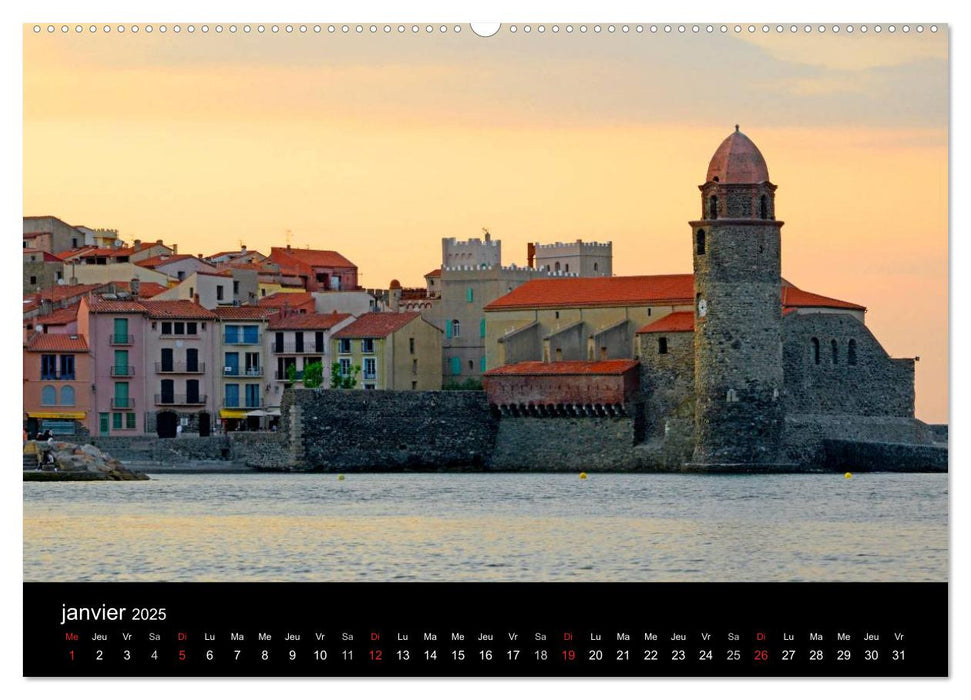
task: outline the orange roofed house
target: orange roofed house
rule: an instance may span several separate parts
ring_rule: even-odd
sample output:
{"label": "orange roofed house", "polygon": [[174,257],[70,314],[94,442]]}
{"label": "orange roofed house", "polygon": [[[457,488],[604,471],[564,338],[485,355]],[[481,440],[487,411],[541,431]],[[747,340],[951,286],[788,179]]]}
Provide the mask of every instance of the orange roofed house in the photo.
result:
{"label": "orange roofed house", "polygon": [[305,290],[309,292],[320,291],[346,291],[358,289],[358,267],[339,253],[334,251],[293,248],[289,245],[284,247],[272,247],[269,258],[283,269],[294,272],[304,283]]}
{"label": "orange roofed house", "polygon": [[426,391],[441,389],[441,371],[442,331],[422,318],[419,312],[389,313],[372,312],[364,314],[332,335],[332,358],[336,358],[342,375],[349,376],[353,367],[360,367],[355,388],[365,389],[418,390]]}
{"label": "orange roofed house", "polygon": [[76,333],[69,334],[33,332],[24,345],[23,360],[23,403],[26,430],[31,437],[50,429],[55,435],[82,437],[91,432],[93,425],[91,412],[92,358],[86,338]]}

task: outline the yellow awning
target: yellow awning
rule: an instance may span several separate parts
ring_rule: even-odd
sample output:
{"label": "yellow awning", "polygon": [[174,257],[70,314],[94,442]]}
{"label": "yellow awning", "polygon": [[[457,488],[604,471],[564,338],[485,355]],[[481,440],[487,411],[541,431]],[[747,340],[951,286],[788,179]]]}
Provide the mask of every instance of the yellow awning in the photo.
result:
{"label": "yellow awning", "polygon": [[66,420],[75,419],[80,420],[84,419],[86,415],[86,411],[76,411],[72,412],[28,412],[27,415],[29,418],[48,419],[62,419]]}
{"label": "yellow awning", "polygon": [[220,412],[220,417],[224,419],[247,419],[247,410],[221,409]]}

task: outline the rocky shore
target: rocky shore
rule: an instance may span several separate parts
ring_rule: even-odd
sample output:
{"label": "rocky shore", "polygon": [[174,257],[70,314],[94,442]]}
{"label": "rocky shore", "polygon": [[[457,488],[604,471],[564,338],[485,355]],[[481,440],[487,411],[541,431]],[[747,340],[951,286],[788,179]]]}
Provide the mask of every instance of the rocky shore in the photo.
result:
{"label": "rocky shore", "polygon": [[116,481],[149,480],[148,476],[141,472],[128,469],[121,462],[91,445],[78,445],[73,443],[57,442],[50,444],[42,442],[29,441],[23,448],[23,481]]}

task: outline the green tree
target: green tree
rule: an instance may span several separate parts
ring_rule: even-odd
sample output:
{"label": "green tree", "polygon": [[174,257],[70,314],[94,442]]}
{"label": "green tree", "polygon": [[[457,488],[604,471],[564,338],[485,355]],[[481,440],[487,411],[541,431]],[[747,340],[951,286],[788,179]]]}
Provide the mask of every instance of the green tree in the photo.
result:
{"label": "green tree", "polygon": [[[349,375],[342,374],[340,362],[335,362],[332,364],[331,379],[331,388],[338,389],[354,389],[357,383],[357,378],[361,371],[361,367],[357,365],[352,366]],[[306,385],[306,370],[305,372],[305,387]]]}
{"label": "green tree", "polygon": [[291,364],[286,366],[286,374],[287,380],[291,383],[295,383],[297,379],[297,372],[295,364]]}
{"label": "green tree", "polygon": [[305,388],[315,388],[320,387],[323,383],[323,367],[321,362],[313,362],[304,366],[303,377],[303,384]]}

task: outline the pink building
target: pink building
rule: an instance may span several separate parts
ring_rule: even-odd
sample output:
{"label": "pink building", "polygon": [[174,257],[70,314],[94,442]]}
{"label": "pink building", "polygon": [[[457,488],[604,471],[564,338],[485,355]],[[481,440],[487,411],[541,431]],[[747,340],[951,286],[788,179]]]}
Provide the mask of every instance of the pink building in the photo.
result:
{"label": "pink building", "polygon": [[31,437],[50,429],[55,435],[72,436],[81,435],[91,430],[91,355],[86,338],[77,334],[46,334],[34,332],[23,347],[23,403],[25,428]]}
{"label": "pink building", "polygon": [[80,333],[87,338],[94,360],[92,379],[92,411],[95,415],[91,432],[95,435],[137,435],[145,430],[144,412],[150,407],[146,400],[145,385],[146,356],[145,339],[146,310],[141,302],[114,300],[89,301],[82,298],[78,313],[78,325]]}
{"label": "pink building", "polygon": [[152,300],[126,301],[105,300],[90,302],[82,299],[78,315],[78,328],[87,337],[94,358],[92,411],[98,415],[91,432],[98,435],[117,435],[153,433],[163,437],[175,437],[180,424],[185,432],[210,434],[216,402],[213,366],[215,347],[215,314],[188,300],[156,301]]}

